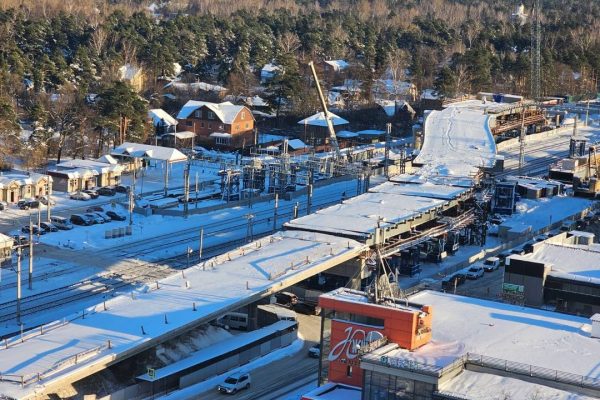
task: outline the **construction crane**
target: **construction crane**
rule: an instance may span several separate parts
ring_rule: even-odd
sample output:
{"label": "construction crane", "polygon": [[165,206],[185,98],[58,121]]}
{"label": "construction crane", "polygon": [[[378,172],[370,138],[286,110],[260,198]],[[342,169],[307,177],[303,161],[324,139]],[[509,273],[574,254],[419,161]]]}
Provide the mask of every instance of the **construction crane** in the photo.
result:
{"label": "construction crane", "polygon": [[335,157],[336,161],[341,160],[341,154],[337,139],[331,118],[327,108],[326,102],[322,91],[320,85],[313,62],[312,61],[307,64],[310,66],[312,73],[315,82],[324,116],[326,121],[329,134],[330,143],[333,148],[335,152]]}

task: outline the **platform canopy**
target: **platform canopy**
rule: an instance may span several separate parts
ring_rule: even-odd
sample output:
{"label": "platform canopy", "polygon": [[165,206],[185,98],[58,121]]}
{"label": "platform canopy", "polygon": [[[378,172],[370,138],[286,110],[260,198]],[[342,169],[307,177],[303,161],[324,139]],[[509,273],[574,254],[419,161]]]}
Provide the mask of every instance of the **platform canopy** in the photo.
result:
{"label": "platform canopy", "polygon": [[[320,112],[313,115],[298,122],[298,124],[316,126],[327,127],[327,122],[323,112]],[[335,126],[347,124],[350,122],[330,112],[328,112],[329,117],[333,125]]]}

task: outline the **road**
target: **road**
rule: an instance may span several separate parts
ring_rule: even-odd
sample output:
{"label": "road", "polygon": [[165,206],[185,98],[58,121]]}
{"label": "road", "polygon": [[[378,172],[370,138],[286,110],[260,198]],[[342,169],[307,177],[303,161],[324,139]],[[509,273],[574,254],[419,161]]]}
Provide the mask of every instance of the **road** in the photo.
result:
{"label": "road", "polygon": [[[247,391],[243,391],[228,397],[237,400],[274,400],[283,398],[288,393],[309,383],[313,378],[316,383],[318,366],[318,359],[307,357],[309,347],[320,341],[320,317],[298,314],[299,332],[305,340],[305,344],[302,350],[293,356],[284,358],[259,368],[251,371],[252,385]],[[223,400],[224,395],[214,390],[202,393],[189,399],[216,400]]]}

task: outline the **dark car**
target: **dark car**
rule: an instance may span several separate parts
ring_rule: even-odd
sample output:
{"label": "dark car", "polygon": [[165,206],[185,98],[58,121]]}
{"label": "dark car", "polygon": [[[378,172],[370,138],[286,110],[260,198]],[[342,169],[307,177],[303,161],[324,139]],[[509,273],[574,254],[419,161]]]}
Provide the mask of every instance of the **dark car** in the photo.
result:
{"label": "dark car", "polygon": [[116,190],[114,188],[108,187],[101,187],[100,189],[99,187],[96,191],[99,195],[106,196],[113,196],[116,194]]}
{"label": "dark car", "polygon": [[114,190],[119,193],[128,193],[129,191],[129,187],[121,185],[116,185],[115,187],[114,185]]}
{"label": "dark car", "polygon": [[32,208],[39,208],[39,201],[35,200],[19,200],[19,203],[18,201],[17,205],[20,209],[25,210]]}
{"label": "dark car", "polygon": [[47,232],[39,227],[40,226],[34,225],[30,225],[32,226],[26,225],[21,228],[21,232],[29,234],[30,233],[34,234],[35,235],[42,235],[46,233]]}
{"label": "dark car", "polygon": [[111,218],[111,220],[121,221],[125,221],[127,217],[114,211],[110,210],[105,213],[107,216]]}
{"label": "dark car", "polygon": [[71,223],[75,225],[88,226],[94,224],[93,220],[88,217],[85,216],[80,214],[72,214],[70,218]]}
{"label": "dark car", "polygon": [[298,313],[308,315],[320,315],[321,311],[321,307],[315,304],[312,304],[301,301],[299,301],[295,304],[293,304],[293,310]]}
{"label": "dark car", "polygon": [[294,294],[290,292],[284,292],[286,291],[282,292],[279,292],[275,294],[276,302],[279,304],[290,307],[298,303],[298,297]]}
{"label": "dark car", "polygon": [[510,252],[503,252],[497,255],[500,261],[500,265],[505,265],[506,259],[508,257],[513,253]]}
{"label": "dark car", "polygon": [[87,207],[86,212],[94,213],[92,212],[104,212],[104,209],[100,206],[92,206],[88,208]]}
{"label": "dark car", "polygon": [[93,199],[95,199],[99,197],[99,193],[95,190],[89,189],[85,189],[87,190],[83,190],[82,192],[87,194]]}
{"label": "dark car", "polygon": [[25,246],[29,245],[29,241],[27,237],[22,235],[14,235],[12,236],[14,243],[14,245]]}
{"label": "dark car", "polygon": [[42,222],[41,221],[40,226],[45,232],[57,232],[58,230],[58,226],[57,228],[54,224],[46,222]]}
{"label": "dark car", "polygon": [[460,273],[456,273],[447,277],[442,280],[442,289],[446,291],[450,291],[454,290],[454,288],[462,284],[466,281],[466,276]]}

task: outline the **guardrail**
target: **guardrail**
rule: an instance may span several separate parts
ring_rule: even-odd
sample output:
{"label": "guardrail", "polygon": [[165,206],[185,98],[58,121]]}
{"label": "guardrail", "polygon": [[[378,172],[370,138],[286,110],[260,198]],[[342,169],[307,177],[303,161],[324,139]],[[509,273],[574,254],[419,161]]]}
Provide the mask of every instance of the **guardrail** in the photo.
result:
{"label": "guardrail", "polygon": [[577,386],[584,388],[596,390],[600,390],[600,378],[595,378],[537,366],[481,355],[473,353],[467,353],[465,363],[503,371],[552,381]]}

